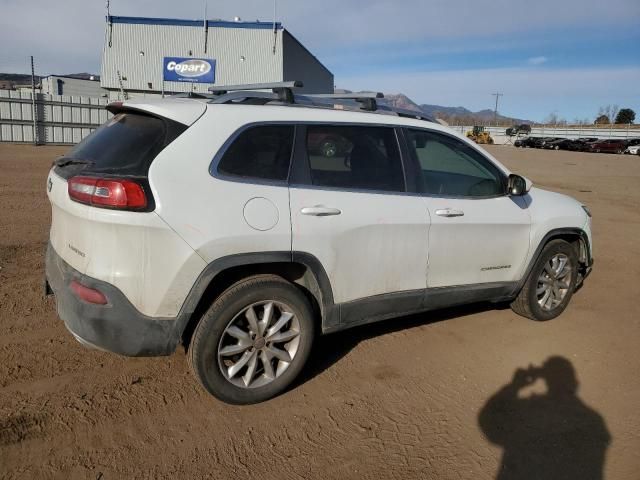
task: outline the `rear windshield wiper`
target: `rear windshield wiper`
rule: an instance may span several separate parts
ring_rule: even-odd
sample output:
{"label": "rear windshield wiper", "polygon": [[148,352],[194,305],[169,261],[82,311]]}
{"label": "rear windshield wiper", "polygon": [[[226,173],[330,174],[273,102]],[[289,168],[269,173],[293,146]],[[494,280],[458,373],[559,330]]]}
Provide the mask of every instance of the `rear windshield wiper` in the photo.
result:
{"label": "rear windshield wiper", "polygon": [[71,165],[91,165],[95,162],[87,161],[89,160],[76,159],[63,157],[58,159],[53,162],[55,166],[62,167],[68,166]]}

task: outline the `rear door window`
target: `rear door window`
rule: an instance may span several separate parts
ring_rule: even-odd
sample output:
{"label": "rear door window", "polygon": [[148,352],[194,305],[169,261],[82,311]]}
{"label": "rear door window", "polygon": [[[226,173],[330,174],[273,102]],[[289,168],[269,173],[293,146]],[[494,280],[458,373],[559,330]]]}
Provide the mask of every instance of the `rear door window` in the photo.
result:
{"label": "rear door window", "polygon": [[62,158],[81,162],[85,162],[82,169],[94,173],[111,173],[121,175],[147,175],[150,164],[159,152],[185,130],[187,126],[170,120],[136,112],[123,112],[115,115],[98,129],[79,143],[67,154]]}
{"label": "rear door window", "polygon": [[256,179],[276,181],[287,181],[294,139],[294,127],[290,125],[263,125],[249,128],[240,133],[223,155],[218,165],[218,170],[220,174],[251,179]]}
{"label": "rear door window", "polygon": [[336,126],[311,125],[307,127],[306,150],[313,185],[347,189],[358,189],[382,191],[405,192],[403,169],[394,128],[351,125]]}

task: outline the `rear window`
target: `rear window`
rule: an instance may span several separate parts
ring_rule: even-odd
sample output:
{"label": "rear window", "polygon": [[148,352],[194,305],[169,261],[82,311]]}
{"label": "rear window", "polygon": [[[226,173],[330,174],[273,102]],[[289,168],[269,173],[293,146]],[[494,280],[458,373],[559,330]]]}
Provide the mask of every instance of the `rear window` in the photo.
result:
{"label": "rear window", "polygon": [[136,112],[125,112],[117,114],[78,144],[63,158],[87,163],[83,167],[83,173],[91,172],[100,173],[114,173],[120,175],[147,175],[149,166],[157,154],[185,130],[187,126],[170,120]]}

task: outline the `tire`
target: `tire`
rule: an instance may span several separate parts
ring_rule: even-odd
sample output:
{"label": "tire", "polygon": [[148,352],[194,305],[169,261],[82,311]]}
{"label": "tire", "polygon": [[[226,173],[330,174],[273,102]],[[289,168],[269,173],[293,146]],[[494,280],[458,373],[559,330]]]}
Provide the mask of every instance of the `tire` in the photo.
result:
{"label": "tire", "polygon": [[[308,359],[314,339],[314,316],[312,308],[304,294],[294,285],[277,276],[271,275],[258,275],[243,280],[231,286],[216,299],[201,319],[195,330],[188,354],[188,359],[194,374],[204,389],[222,401],[233,404],[249,404],[261,402],[280,394],[294,381]],[[269,336],[269,332],[282,321],[286,322]],[[293,359],[288,362],[270,352]],[[247,313],[250,309],[254,310],[254,316]],[[280,335],[281,341],[275,341],[276,335]],[[260,332],[253,333],[252,325]],[[284,320],[286,315],[291,315],[288,321]],[[253,316],[253,323],[247,319]],[[286,340],[287,336],[296,335]]]}
{"label": "tire", "polygon": [[[574,247],[565,240],[551,240],[544,248],[515,300],[511,304],[512,310],[522,316],[539,321],[546,321],[557,317],[564,311],[570,300],[576,287],[578,275],[578,257]],[[554,258],[566,258],[570,271],[555,281],[548,273]],[[551,290],[545,306],[541,305],[545,298],[547,288]],[[549,287],[549,282],[554,282],[555,287]],[[567,285],[566,289],[559,286]],[[543,293],[538,290],[544,288]],[[553,298],[549,302],[549,296]],[[544,275],[544,282],[541,280]],[[556,292],[561,295],[556,296]]]}

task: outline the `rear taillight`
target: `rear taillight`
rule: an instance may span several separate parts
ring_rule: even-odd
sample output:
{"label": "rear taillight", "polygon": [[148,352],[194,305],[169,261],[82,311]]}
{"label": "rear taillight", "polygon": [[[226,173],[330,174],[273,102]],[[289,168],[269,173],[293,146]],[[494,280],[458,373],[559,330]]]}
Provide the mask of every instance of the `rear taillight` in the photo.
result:
{"label": "rear taillight", "polygon": [[106,298],[104,294],[97,290],[85,286],[78,282],[74,280],[70,284],[70,289],[74,292],[76,296],[86,302],[99,305],[105,305],[108,303]]}
{"label": "rear taillight", "polygon": [[68,180],[68,193],[71,199],[78,202],[99,207],[121,209],[142,209],[146,208],[148,204],[144,189],[141,184],[133,180],[125,179],[98,178],[94,177],[75,176]]}

